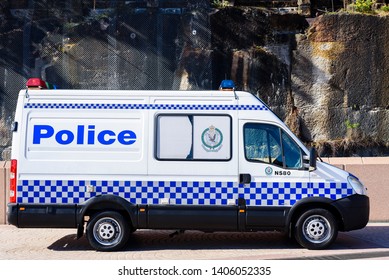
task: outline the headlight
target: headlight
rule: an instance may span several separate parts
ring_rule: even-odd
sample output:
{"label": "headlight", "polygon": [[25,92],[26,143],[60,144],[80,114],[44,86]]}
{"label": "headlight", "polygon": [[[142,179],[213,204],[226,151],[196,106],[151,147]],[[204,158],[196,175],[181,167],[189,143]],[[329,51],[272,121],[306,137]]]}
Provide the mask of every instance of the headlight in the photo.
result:
{"label": "headlight", "polygon": [[354,191],[358,194],[363,195],[367,195],[367,190],[363,184],[359,181],[359,179],[354,176],[350,175],[349,177],[348,175],[348,181],[349,183],[352,187]]}

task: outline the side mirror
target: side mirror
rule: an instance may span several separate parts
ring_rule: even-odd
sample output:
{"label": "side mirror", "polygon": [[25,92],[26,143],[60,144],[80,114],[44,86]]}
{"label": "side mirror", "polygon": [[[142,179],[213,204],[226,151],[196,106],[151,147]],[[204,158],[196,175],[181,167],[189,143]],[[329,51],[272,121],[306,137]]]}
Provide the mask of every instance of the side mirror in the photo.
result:
{"label": "side mirror", "polygon": [[309,171],[313,171],[316,170],[317,153],[316,149],[313,147],[311,147],[309,155]]}
{"label": "side mirror", "polygon": [[305,170],[312,171],[316,170],[316,166],[317,154],[316,149],[313,147],[312,147],[309,152],[309,155],[305,155],[303,156],[304,164],[304,168]]}

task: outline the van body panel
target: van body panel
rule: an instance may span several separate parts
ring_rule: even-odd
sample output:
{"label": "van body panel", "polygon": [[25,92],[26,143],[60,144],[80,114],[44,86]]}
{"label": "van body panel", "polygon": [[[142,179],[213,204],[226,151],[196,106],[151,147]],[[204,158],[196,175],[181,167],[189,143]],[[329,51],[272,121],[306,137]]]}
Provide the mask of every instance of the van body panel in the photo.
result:
{"label": "van body panel", "polygon": [[202,206],[198,205],[195,206],[191,205],[150,205],[148,208],[148,223],[147,228],[156,229],[173,229],[215,231],[238,231],[238,225],[237,220],[238,216],[238,210],[236,206],[212,206],[206,205]]}

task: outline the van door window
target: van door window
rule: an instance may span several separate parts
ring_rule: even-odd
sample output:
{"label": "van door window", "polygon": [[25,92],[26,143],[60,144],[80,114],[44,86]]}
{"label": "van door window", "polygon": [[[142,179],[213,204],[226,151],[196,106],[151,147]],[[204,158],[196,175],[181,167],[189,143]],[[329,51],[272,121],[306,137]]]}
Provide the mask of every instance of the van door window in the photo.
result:
{"label": "van door window", "polygon": [[294,141],[283,131],[279,127],[268,124],[249,123],[244,125],[244,138],[245,156],[248,161],[256,161],[275,165],[284,168],[298,169],[302,167],[302,154],[300,149]]}
{"label": "van door window", "polygon": [[284,155],[285,162],[284,163],[286,168],[301,168],[302,166],[302,155],[301,150],[293,140],[283,131],[282,132],[282,143]]}

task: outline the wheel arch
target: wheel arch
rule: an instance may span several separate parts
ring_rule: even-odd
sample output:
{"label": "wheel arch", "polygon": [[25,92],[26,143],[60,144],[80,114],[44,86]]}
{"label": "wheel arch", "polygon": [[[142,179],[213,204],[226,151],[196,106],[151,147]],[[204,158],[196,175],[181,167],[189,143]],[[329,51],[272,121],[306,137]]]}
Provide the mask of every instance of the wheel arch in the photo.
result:
{"label": "wheel arch", "polygon": [[103,195],[96,196],[90,199],[83,205],[79,205],[79,209],[77,212],[77,223],[78,229],[77,236],[78,238],[82,236],[84,231],[84,216],[91,216],[98,212],[107,211],[114,211],[118,212],[122,215],[127,219],[129,224],[131,228],[136,228],[136,205],[129,202],[125,199],[119,196],[109,194]]}
{"label": "wheel arch", "polygon": [[289,212],[286,224],[286,226],[288,229],[288,233],[290,237],[293,236],[293,227],[296,223],[299,217],[305,212],[311,209],[320,208],[328,210],[334,217],[336,219],[339,230],[342,230],[344,227],[343,218],[339,209],[333,204],[333,200],[323,197],[310,197],[301,200],[294,205]]}

